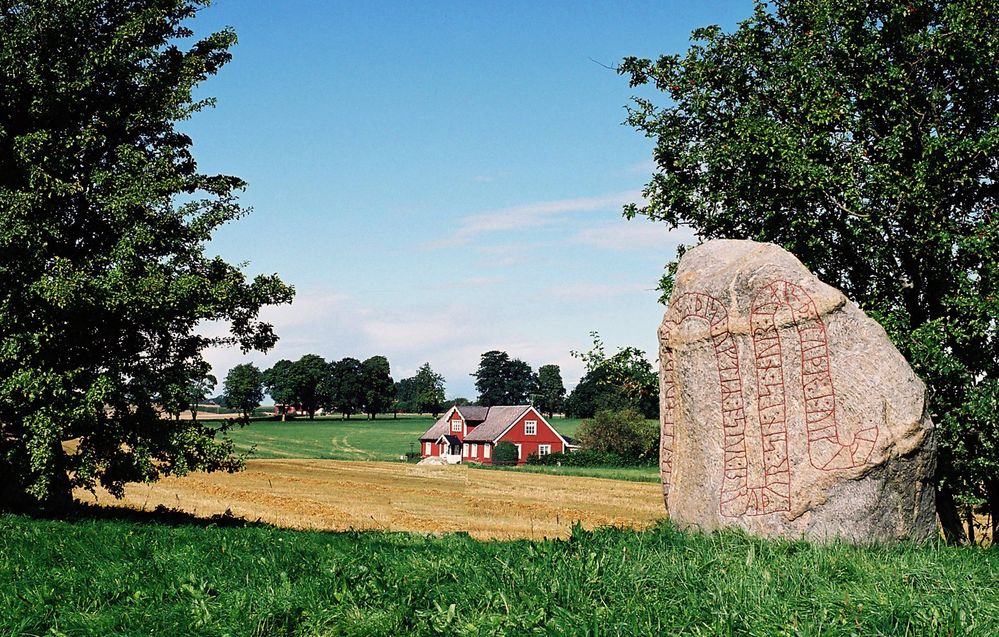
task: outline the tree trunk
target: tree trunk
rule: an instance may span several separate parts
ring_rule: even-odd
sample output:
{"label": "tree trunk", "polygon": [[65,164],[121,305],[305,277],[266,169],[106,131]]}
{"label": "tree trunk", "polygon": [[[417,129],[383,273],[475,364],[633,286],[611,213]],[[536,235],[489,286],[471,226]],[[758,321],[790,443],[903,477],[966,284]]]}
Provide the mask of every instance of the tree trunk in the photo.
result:
{"label": "tree trunk", "polygon": [[990,540],[993,546],[996,546],[997,536],[997,531],[999,531],[999,480],[991,480],[986,482],[985,488],[986,496],[986,510],[988,511],[990,519]]}
{"label": "tree trunk", "polygon": [[936,503],[939,517],[946,541],[950,544],[963,544],[967,540],[958,508],[953,496],[948,487],[943,486],[937,490]]}
{"label": "tree trunk", "polygon": [[965,513],[966,515],[968,543],[972,545],[976,545],[975,524],[974,505],[967,505]]}

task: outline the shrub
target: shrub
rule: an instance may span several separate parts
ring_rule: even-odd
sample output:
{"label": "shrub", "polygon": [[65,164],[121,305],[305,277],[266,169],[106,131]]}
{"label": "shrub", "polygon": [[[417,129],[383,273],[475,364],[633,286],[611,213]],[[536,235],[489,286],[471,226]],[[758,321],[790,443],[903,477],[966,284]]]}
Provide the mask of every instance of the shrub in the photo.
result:
{"label": "shrub", "polygon": [[609,454],[623,458],[641,460],[647,465],[658,458],[659,438],[659,428],[658,423],[647,421],[639,411],[629,409],[618,411],[598,411],[594,418],[583,422],[578,432],[582,449],[586,451]]}
{"label": "shrub", "polygon": [[501,442],[494,448],[492,457],[494,465],[513,465],[518,463],[518,451],[515,445],[509,442]]}
{"label": "shrub", "polygon": [[655,465],[658,461],[657,457],[649,455],[639,457],[635,456],[623,456],[616,454],[582,449],[574,452],[566,453],[560,452],[539,456],[533,454],[528,457],[527,464],[546,466],[591,467],[617,467],[650,466]]}

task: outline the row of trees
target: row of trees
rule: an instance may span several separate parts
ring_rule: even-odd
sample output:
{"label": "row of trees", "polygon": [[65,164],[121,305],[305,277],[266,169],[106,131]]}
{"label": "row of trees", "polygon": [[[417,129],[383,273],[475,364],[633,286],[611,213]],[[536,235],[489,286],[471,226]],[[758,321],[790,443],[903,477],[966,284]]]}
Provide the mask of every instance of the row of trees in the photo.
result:
{"label": "row of trees", "polygon": [[393,382],[389,361],[383,356],[373,356],[363,361],[350,357],[328,362],[318,355],[308,354],[295,361],[283,359],[263,372],[250,362],[234,366],[225,377],[222,398],[224,406],[239,410],[247,419],[261,402],[265,392],[281,406],[284,415],[288,406],[295,406],[305,411],[312,420],[319,409],[334,410],[349,419],[353,414],[364,413],[373,420],[379,413],[405,411],[430,412],[436,415],[442,408],[445,400],[443,377],[433,371],[428,362],[422,366],[414,377]]}
{"label": "row of trees", "polygon": [[505,351],[492,350],[482,354],[478,370],[471,375],[476,378],[475,386],[479,393],[478,405],[487,406],[532,403],[539,409],[549,415],[557,411],[562,411],[566,393],[559,366],[551,364],[541,366],[536,375],[529,364],[519,359],[511,359]]}
{"label": "row of trees", "polygon": [[529,364],[519,359],[513,359],[504,351],[492,350],[482,354],[478,370],[472,374],[476,379],[475,386],[479,393],[477,404],[484,406],[532,403],[549,416],[556,412],[564,412],[572,417],[591,418],[601,410],[633,410],[649,418],[658,418],[658,376],[642,350],[632,347],[624,347],[609,357],[598,334],[592,331],[593,347],[589,352],[571,352],[585,363],[586,372],[572,393],[568,395],[558,365],[551,364],[541,366],[536,375]]}

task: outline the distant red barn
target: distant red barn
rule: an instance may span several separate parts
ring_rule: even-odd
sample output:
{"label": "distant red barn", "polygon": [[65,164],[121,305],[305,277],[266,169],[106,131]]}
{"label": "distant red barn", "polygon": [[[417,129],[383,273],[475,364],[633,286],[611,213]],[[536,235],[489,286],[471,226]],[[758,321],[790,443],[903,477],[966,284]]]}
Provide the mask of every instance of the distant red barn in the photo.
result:
{"label": "distant red barn", "polygon": [[473,406],[456,406],[451,408],[420,437],[422,457],[443,457],[448,463],[471,462],[491,464],[493,448],[501,442],[511,442],[518,450],[518,464],[523,464],[529,455],[545,455],[552,453],[569,451],[572,446],[571,441],[559,433],[532,405],[483,407]]}

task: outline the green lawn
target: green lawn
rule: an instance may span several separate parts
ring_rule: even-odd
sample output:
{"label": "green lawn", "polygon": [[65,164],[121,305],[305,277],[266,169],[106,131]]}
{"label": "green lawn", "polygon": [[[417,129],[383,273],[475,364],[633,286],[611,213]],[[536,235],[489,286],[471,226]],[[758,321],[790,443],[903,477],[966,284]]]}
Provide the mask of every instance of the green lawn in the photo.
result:
{"label": "green lawn", "polygon": [[[268,419],[254,420],[247,427],[231,430],[230,435],[239,451],[246,451],[255,446],[254,458],[288,458],[354,460],[396,460],[410,450],[419,451],[419,437],[435,422],[431,416],[400,416],[397,420],[387,415],[371,422],[362,415],[343,421],[339,417],[319,418],[311,422],[305,417],[282,422]],[[583,420],[555,418],[552,423],[564,435],[573,436]]]}
{"label": "green lawn", "polygon": [[229,434],[239,451],[246,451],[255,446],[252,458],[283,458],[361,460],[397,460],[409,450],[419,451],[419,437],[435,420],[430,417],[401,417],[393,420],[390,416],[372,421],[360,416],[346,421],[338,418],[295,419],[284,422],[273,420],[255,420],[245,427],[232,430]]}
{"label": "green lawn", "polygon": [[0,634],[7,635],[470,635],[994,635],[999,634],[999,550],[899,544],[886,547],[815,546],[801,542],[760,540],[731,532],[703,535],[680,532],[666,523],[645,532],[608,529],[591,532],[577,530],[568,541],[478,542],[463,534],[432,537],[413,534],[299,532],[262,526],[201,525],[85,519],[67,523],[0,514]]}

